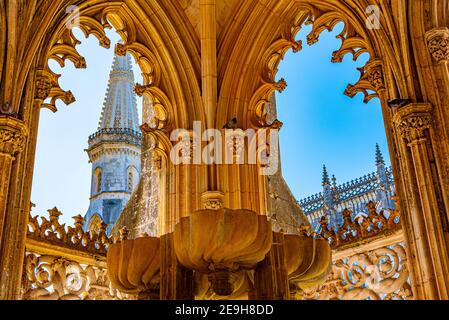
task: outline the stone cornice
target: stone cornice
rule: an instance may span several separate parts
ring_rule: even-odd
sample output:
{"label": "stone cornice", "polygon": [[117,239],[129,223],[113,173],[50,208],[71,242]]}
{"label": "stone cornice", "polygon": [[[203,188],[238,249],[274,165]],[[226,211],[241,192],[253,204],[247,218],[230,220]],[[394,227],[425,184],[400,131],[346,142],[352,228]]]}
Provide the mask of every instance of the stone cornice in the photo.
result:
{"label": "stone cornice", "polygon": [[92,201],[101,198],[102,198],[102,196],[109,198],[112,196],[121,195],[126,195],[131,196],[131,192],[127,191],[104,191],[93,196],[88,200]]}
{"label": "stone cornice", "polygon": [[0,116],[0,154],[4,154],[12,156],[23,151],[26,141],[28,135],[28,131],[26,125],[20,120],[12,117],[4,116]]}
{"label": "stone cornice", "polygon": [[124,128],[111,128],[109,129],[102,129],[97,132],[89,137],[89,144],[90,148],[100,143],[105,142],[122,142],[134,145],[141,147],[142,143],[142,133],[130,129]]}
{"label": "stone cornice", "polygon": [[124,154],[137,157],[140,157],[141,153],[141,148],[131,144],[127,144],[115,142],[109,143],[105,142],[96,145],[93,147],[86,150],[89,156],[90,162],[94,162],[104,155],[122,155]]}

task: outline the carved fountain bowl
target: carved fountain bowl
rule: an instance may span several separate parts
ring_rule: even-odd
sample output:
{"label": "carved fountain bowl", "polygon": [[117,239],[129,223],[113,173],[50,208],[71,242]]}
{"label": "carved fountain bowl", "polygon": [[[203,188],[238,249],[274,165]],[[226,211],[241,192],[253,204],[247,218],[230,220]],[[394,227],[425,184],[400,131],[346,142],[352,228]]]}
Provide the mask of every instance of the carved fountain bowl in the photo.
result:
{"label": "carved fountain bowl", "polygon": [[174,238],[175,252],[180,263],[185,267],[208,275],[214,291],[221,296],[228,295],[233,292],[234,275],[238,270],[254,268],[256,264],[263,260],[272,247],[272,231],[271,224],[266,217],[247,210],[237,210],[221,209],[219,210],[204,210],[195,212],[191,216],[183,218],[175,227]]}
{"label": "carved fountain bowl", "polygon": [[321,238],[314,238],[313,236],[297,235],[285,235],[285,259],[289,281],[304,289],[310,287],[323,283],[325,281],[331,270],[332,264],[332,252],[328,240]]}
{"label": "carved fountain bowl", "polygon": [[112,245],[109,248],[107,256],[108,274],[113,287],[125,293],[136,293],[143,292],[147,290],[154,289],[160,282],[160,238],[144,237],[134,240],[125,240]]}

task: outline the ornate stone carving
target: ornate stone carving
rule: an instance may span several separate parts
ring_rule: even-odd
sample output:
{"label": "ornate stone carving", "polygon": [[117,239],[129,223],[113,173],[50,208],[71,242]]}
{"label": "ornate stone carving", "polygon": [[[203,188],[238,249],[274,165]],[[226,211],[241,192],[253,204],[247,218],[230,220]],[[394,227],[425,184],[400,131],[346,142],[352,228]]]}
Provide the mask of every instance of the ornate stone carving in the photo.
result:
{"label": "ornate stone carving", "polygon": [[224,193],[216,191],[210,191],[212,192],[207,192],[202,194],[201,199],[203,209],[214,210],[219,210],[223,208],[224,206]]}
{"label": "ornate stone carving", "polygon": [[347,209],[343,211],[343,215],[344,223],[337,229],[329,229],[329,225],[326,216],[323,216],[320,223],[321,227],[321,236],[328,239],[333,249],[345,247],[369,238],[383,234],[387,234],[395,230],[400,230],[401,224],[400,214],[398,210],[392,210],[388,212],[381,211],[377,213],[375,205],[373,202],[368,202],[367,207],[369,213],[367,217],[360,217],[354,221],[352,218],[352,212]]}
{"label": "ornate stone carving", "polygon": [[48,79],[42,78],[38,79],[36,82],[36,93],[35,98],[37,99],[44,100],[49,96],[53,85],[52,84]]}
{"label": "ornate stone carving", "polygon": [[49,216],[49,220],[42,216],[40,224],[37,217],[29,216],[28,229],[27,237],[34,240],[47,242],[56,245],[90,253],[105,256],[108,245],[112,243],[112,239],[108,238],[106,234],[107,225],[102,222],[99,232],[94,234],[83,231],[84,218],[79,215],[73,218],[75,222],[74,227],[65,228],[65,224],[60,224],[59,217],[63,214],[56,208],[48,210]]}
{"label": "ornate stone carving", "polygon": [[431,128],[432,124],[431,106],[428,104],[410,104],[398,110],[394,116],[393,120],[401,136],[405,139],[410,143],[414,142],[421,139],[425,138],[425,131]]}
{"label": "ornate stone carving", "polygon": [[437,28],[431,30],[426,33],[426,37],[428,48],[434,60],[438,63],[449,62],[449,28]]}
{"label": "ornate stone carving", "polygon": [[22,284],[24,300],[113,300],[129,298],[111,287],[105,268],[83,264],[60,257],[45,255],[40,255],[33,253],[27,253],[25,258],[24,279]]}
{"label": "ornate stone carving", "polygon": [[23,151],[28,133],[26,129],[24,124],[19,120],[15,118],[9,117],[0,116],[0,153],[6,154],[12,156]]}
{"label": "ornate stone carving", "polygon": [[332,271],[327,280],[323,285],[302,289],[299,288],[296,294],[296,298],[302,300],[363,300],[367,299],[376,300],[405,300],[412,299],[411,287],[408,281],[407,259],[403,243],[396,243],[394,244],[339,259],[335,261],[333,266]]}
{"label": "ornate stone carving", "polygon": [[377,97],[379,92],[386,89],[384,79],[382,64],[381,60],[372,60],[363,67],[358,69],[361,74],[359,81],[354,85],[348,85],[345,94],[350,97],[354,97],[358,92],[362,92],[365,96],[364,100],[365,104],[375,97]]}

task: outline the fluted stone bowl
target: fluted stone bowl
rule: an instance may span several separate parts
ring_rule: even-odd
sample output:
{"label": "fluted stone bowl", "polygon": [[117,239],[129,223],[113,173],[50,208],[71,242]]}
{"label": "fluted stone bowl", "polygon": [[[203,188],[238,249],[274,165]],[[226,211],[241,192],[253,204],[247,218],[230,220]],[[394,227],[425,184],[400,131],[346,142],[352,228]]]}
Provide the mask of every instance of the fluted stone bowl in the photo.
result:
{"label": "fluted stone bowl", "polygon": [[108,274],[113,287],[125,293],[132,294],[136,294],[154,289],[160,282],[160,238],[144,237],[134,240],[126,240],[110,245],[107,256]]}
{"label": "fluted stone bowl", "polygon": [[205,210],[194,212],[191,216],[183,218],[175,227],[174,238],[174,248],[179,262],[185,267],[208,275],[214,291],[218,296],[226,296],[232,294],[239,270],[255,268],[256,264],[262,261],[270,250],[272,245],[272,227],[266,216],[262,216],[247,210],[236,210],[223,209],[219,210]]}
{"label": "fluted stone bowl", "polygon": [[331,248],[327,240],[322,238],[314,238],[313,236],[297,235],[285,235],[284,237],[285,245],[284,250],[288,276],[289,281],[303,289],[323,283],[326,279],[331,270],[332,264],[332,253]]}

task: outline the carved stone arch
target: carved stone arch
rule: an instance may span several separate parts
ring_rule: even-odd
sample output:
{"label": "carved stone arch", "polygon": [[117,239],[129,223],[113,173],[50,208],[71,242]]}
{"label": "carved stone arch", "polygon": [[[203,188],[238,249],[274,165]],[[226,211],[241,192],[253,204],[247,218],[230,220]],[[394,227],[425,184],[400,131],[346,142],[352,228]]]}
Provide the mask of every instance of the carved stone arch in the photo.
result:
{"label": "carved stone arch", "polygon": [[[380,21],[382,28],[378,30],[366,31],[366,22],[368,15],[366,8],[370,4],[367,0],[350,6],[342,2],[326,1],[318,3],[312,1],[304,0],[288,6],[278,7],[277,16],[283,17],[274,19],[267,18],[257,31],[266,35],[273,35],[272,41],[268,43],[266,39],[261,37],[258,43],[253,44],[259,51],[246,49],[242,46],[235,49],[234,53],[246,57],[242,63],[229,64],[229,69],[224,77],[221,92],[225,97],[230,94],[225,89],[241,92],[254,92],[253,96],[239,97],[235,99],[242,104],[248,103],[247,107],[240,105],[233,108],[234,101],[223,101],[219,108],[219,123],[237,116],[244,126],[249,127],[257,123],[267,126],[261,119],[254,120],[261,107],[276,90],[282,89],[283,83],[274,81],[277,67],[285,52],[291,48],[298,50],[301,45],[294,40],[297,32],[304,23],[312,25],[312,30],[308,37],[308,43],[312,44],[318,40],[320,34],[325,30],[332,30],[335,25],[340,22],[344,22],[344,29],[338,37],[342,40],[341,47],[333,53],[332,61],[337,62],[342,61],[343,56],[351,52],[355,60],[363,53],[369,53],[372,63],[360,69],[361,77],[360,82],[349,86],[346,94],[353,96],[359,92],[364,93],[366,103],[387,87],[385,83],[394,88],[393,97],[398,97],[397,91],[408,96],[403,67],[397,59],[400,54],[398,50],[399,43],[396,38],[397,34],[392,29],[390,16],[386,9],[382,12]],[[232,75],[236,73],[232,68],[251,71],[241,77],[241,83],[230,85],[226,83],[234,81]],[[242,32],[240,37],[249,39],[256,38],[256,34]],[[255,61],[258,65],[247,67],[242,66],[249,61]],[[248,90],[251,82],[254,89]],[[236,111],[243,108],[249,111]],[[235,58],[229,57],[230,62]],[[243,87],[240,91],[236,89]],[[394,85],[389,84],[394,81]]]}
{"label": "carved stone arch", "polygon": [[[151,9],[158,12],[149,19],[138,5],[125,4],[120,1],[111,1],[106,3],[98,1],[84,1],[79,4],[79,27],[87,37],[92,34],[98,38],[101,46],[110,47],[110,42],[105,33],[104,29],[114,27],[125,42],[118,46],[118,50],[130,52],[135,58],[143,73],[144,85],[151,85],[158,88],[158,92],[164,92],[165,100],[169,97],[171,103],[165,105],[176,105],[176,109],[170,117],[175,122],[177,127],[186,127],[194,120],[189,118],[204,118],[202,107],[197,73],[194,66],[196,62],[189,57],[193,55],[180,45],[167,44],[165,39],[170,38],[180,39],[187,38],[184,34],[168,34],[179,31],[172,26],[173,22],[167,17],[167,13],[161,10]],[[56,111],[55,102],[59,99],[68,104],[75,101],[72,92],[61,89],[57,81],[59,77],[48,68],[48,58],[54,58],[62,67],[67,59],[71,60],[77,68],[87,67],[84,58],[77,52],[76,47],[80,42],[65,25],[70,21],[70,17],[62,17],[58,22],[54,22],[57,26],[48,41],[42,41],[49,44],[41,50],[37,64],[40,71],[38,81],[41,86],[36,88],[39,92],[38,98],[46,97],[43,106]],[[187,70],[184,74],[175,70]],[[156,2],[151,6],[159,6]],[[145,25],[138,21],[146,21]]]}

